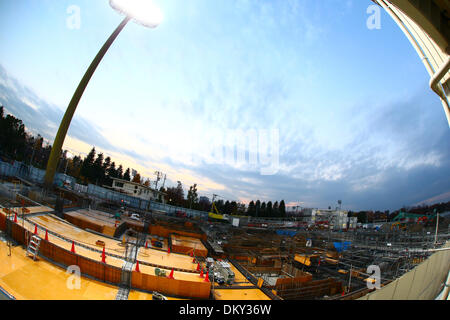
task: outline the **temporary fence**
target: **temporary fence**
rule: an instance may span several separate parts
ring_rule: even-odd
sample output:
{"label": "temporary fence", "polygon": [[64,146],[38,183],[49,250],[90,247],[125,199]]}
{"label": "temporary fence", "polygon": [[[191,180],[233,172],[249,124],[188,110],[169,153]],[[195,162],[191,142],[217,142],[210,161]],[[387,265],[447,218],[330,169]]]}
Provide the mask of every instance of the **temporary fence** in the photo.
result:
{"label": "temporary fence", "polygon": [[[84,193],[101,199],[106,201],[110,201],[124,204],[124,206],[130,207],[143,210],[155,210],[170,215],[175,215],[180,212],[191,218],[198,219],[208,219],[208,213],[203,211],[178,207],[150,200],[146,200],[91,184],[84,186],[76,183],[76,178],[61,173],[57,173],[54,180],[55,184],[61,187],[63,186],[80,193]],[[44,182],[45,170],[39,169],[27,164],[18,161],[6,162],[0,161],[0,176],[7,177],[19,177],[31,182],[41,184]]]}
{"label": "temporary fence", "polygon": [[210,294],[211,283],[202,281],[197,282],[182,280],[177,280],[175,275],[175,279],[142,273],[134,271],[132,274],[131,287],[149,291],[157,291],[169,295],[190,298],[208,299]]}
{"label": "temporary fence", "polygon": [[[51,262],[65,267],[75,265],[79,267],[82,274],[104,282],[116,285],[120,285],[121,281],[122,269],[117,267],[106,264],[99,261],[95,261],[62,248],[50,242],[41,239],[39,254]],[[207,299],[210,293],[211,283],[200,281],[190,281],[166,278],[134,271],[132,273],[132,287],[139,290],[152,291],[156,291],[168,295],[190,298]],[[6,223],[11,224],[11,234],[8,235],[20,244],[27,246],[33,234],[18,224],[6,219],[5,215],[0,212],[0,230],[7,230]]]}

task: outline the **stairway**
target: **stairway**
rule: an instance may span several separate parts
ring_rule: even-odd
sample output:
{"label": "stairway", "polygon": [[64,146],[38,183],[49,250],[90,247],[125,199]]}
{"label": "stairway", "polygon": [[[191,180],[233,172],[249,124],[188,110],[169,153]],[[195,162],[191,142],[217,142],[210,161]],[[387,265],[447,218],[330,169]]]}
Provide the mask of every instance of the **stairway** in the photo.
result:
{"label": "stairway", "polygon": [[128,300],[128,296],[130,291],[131,285],[131,279],[133,263],[126,261],[123,266],[122,268],[121,281],[117,295],[115,300]]}
{"label": "stairway", "polygon": [[40,243],[41,239],[38,236],[34,235],[33,235],[30,240],[27,249],[26,254],[27,256],[30,255],[33,257],[33,260],[36,260],[37,255],[38,255]]}

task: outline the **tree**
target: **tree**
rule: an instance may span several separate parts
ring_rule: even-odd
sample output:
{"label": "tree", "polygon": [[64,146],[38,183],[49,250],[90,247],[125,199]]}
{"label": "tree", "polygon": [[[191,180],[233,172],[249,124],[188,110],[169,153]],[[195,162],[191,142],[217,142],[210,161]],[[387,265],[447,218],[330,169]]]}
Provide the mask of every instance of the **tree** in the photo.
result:
{"label": "tree", "polygon": [[116,178],[117,178],[117,172],[115,162],[112,162],[106,172],[109,179]]}
{"label": "tree", "polygon": [[187,199],[189,203],[189,208],[192,208],[193,204],[195,207],[198,202],[197,185],[198,184],[194,184],[194,185],[190,187],[188,192]]}
{"label": "tree", "polygon": [[279,205],[278,201],[276,201],[273,206],[273,216],[276,217],[280,217],[279,206]]}
{"label": "tree", "polygon": [[231,215],[236,215],[238,210],[238,205],[236,201],[232,201],[230,204],[231,211]]}
{"label": "tree", "polygon": [[257,200],[255,206],[255,217],[261,217],[261,204],[260,200]]}
{"label": "tree", "polygon": [[95,159],[96,153],[95,147],[93,147],[89,153],[85,158],[83,162],[81,170],[81,174],[87,182],[92,181],[93,177],[93,167]]}
{"label": "tree", "polygon": [[237,215],[245,216],[246,214],[246,205],[243,203],[238,203],[237,206]]}
{"label": "tree", "polygon": [[94,182],[95,181],[96,184],[102,184],[104,180],[105,174],[103,170],[103,165],[104,157],[103,153],[99,153],[93,165],[93,174],[92,178]]}
{"label": "tree", "polygon": [[256,207],[254,202],[253,200],[249,203],[247,211],[247,215],[252,217],[256,216]]}
{"label": "tree", "polygon": [[269,217],[273,217],[273,205],[271,201],[270,200],[267,204],[266,212],[266,216]]}
{"label": "tree", "polygon": [[119,166],[116,173],[116,177],[119,179],[124,179],[123,169],[122,165],[119,165]]}
{"label": "tree", "polygon": [[11,115],[4,116],[4,109],[2,105],[0,108],[0,148],[7,154],[19,160],[23,160],[26,148],[27,136],[25,132],[25,126],[22,121],[18,119]]}
{"label": "tree", "polygon": [[280,203],[279,207],[280,217],[286,217],[286,209],[284,200],[281,200]]}
{"label": "tree", "polygon": [[130,170],[130,168],[126,168],[128,169],[126,170],[123,176],[123,180],[130,181],[131,181]]}
{"label": "tree", "polygon": [[260,215],[258,216],[265,217],[266,217],[266,204],[264,201],[261,205],[260,211]]}
{"label": "tree", "polygon": [[133,177],[132,182],[141,184],[142,182],[142,181],[141,177],[139,173],[135,173],[137,174]]}

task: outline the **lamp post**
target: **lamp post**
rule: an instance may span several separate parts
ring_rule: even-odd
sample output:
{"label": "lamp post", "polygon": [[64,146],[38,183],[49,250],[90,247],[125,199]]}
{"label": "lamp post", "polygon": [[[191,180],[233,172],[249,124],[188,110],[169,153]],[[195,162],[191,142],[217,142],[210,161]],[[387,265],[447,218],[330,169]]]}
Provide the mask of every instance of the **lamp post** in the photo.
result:
{"label": "lamp post", "polygon": [[162,22],[162,13],[157,7],[148,0],[109,0],[110,6],[125,17],[121,23],[107,40],[94,59],[79,84],[68,106],[54,141],[48,162],[44,182],[45,189],[50,189],[53,184],[54,177],[60,157],[65,138],[75,111],[84,92],[90,80],[101,61],[112,44],[117,37],[130,20],[134,20],[137,23],[149,28],[155,28]]}

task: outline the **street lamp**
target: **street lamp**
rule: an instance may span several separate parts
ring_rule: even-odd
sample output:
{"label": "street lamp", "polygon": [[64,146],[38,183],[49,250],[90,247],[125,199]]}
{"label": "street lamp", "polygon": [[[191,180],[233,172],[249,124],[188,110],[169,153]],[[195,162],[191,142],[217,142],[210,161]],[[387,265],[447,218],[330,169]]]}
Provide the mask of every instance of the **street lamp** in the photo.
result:
{"label": "street lamp", "polygon": [[59,128],[53,144],[50,156],[48,162],[44,182],[45,188],[50,189],[52,185],[66,135],[75,111],[84,92],[91,78],[99,64],[114,41],[129,21],[132,20],[148,28],[156,28],[162,22],[163,16],[161,10],[149,0],[109,0],[110,6],[125,17],[120,24],[108,39],[95,57],[78,86],[68,106]]}

